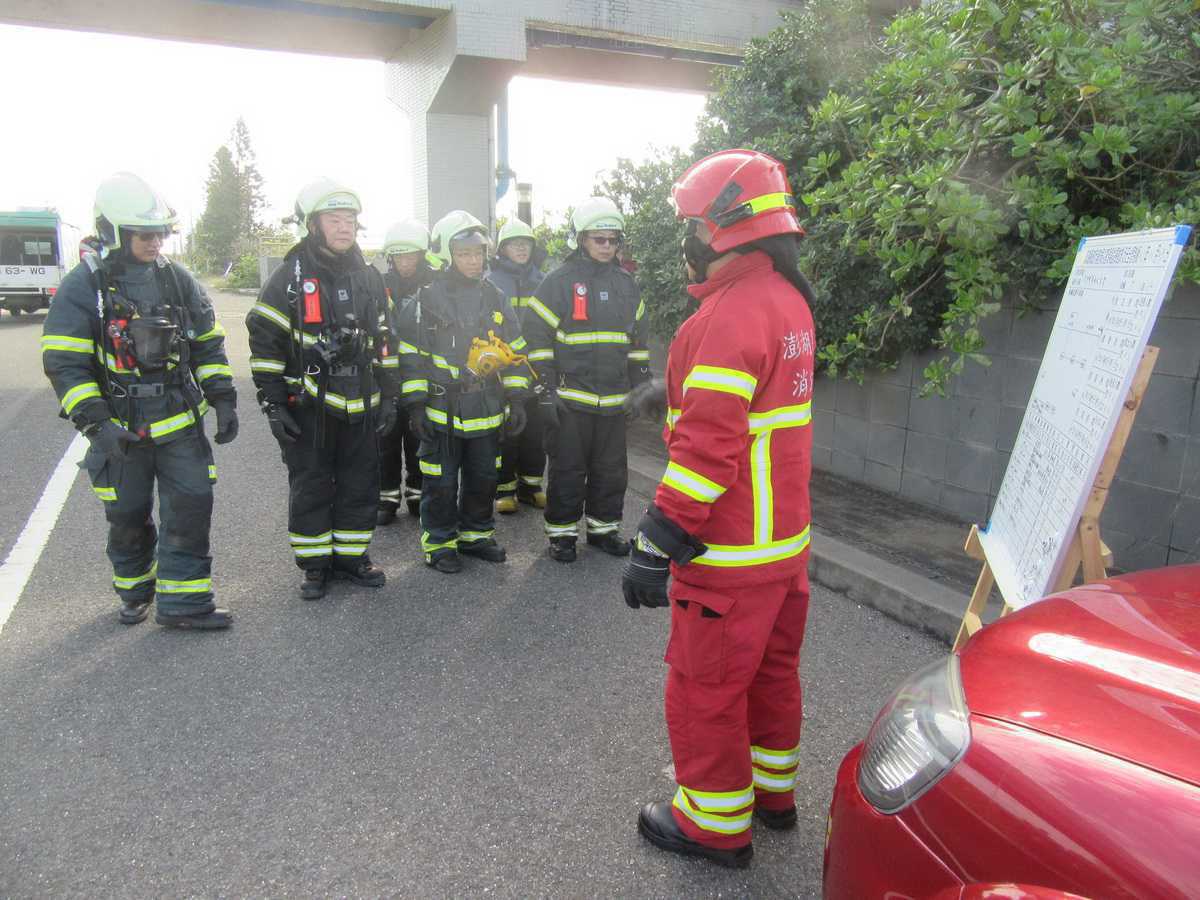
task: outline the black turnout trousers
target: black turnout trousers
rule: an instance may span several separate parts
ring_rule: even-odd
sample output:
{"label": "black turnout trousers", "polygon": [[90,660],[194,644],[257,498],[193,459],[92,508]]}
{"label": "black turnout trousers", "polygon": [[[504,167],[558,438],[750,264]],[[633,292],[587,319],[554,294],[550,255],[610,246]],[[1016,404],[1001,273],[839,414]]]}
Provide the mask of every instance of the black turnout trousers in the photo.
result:
{"label": "black turnout trousers", "polygon": [[561,407],[555,454],[550,457],[548,498],[545,513],[545,530],[549,538],[576,536],[576,525],[581,515],[586,515],[587,534],[594,535],[617,532],[620,528],[627,480],[626,423],[623,415],[601,415]]}

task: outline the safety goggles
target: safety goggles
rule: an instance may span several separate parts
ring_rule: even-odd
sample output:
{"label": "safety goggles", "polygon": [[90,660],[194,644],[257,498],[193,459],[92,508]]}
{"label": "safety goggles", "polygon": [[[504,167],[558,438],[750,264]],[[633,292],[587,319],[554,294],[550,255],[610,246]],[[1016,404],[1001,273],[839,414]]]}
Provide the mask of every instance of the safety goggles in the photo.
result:
{"label": "safety goggles", "polygon": [[613,237],[605,236],[597,236],[589,234],[585,238],[600,246],[611,246],[618,247],[622,242],[622,237],[618,236]]}

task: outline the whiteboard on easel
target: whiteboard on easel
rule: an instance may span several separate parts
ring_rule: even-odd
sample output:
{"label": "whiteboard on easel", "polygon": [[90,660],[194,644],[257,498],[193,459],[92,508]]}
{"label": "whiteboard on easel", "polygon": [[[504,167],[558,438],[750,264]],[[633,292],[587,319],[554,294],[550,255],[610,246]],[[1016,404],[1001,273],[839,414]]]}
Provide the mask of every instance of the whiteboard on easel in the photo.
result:
{"label": "whiteboard on easel", "polygon": [[1020,608],[1042,598],[1053,584],[1076,533],[1080,517],[1178,261],[1191,233],[1189,225],[1082,239],[988,526],[979,536],[1000,593],[1011,608]]}

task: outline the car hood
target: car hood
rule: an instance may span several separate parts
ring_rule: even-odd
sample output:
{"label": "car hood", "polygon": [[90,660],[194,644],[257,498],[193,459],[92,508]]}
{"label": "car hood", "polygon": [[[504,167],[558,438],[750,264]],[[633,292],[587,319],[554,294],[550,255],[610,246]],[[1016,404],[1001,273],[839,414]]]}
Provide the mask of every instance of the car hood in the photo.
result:
{"label": "car hood", "polygon": [[966,699],[972,714],[992,717],[1068,740],[1200,785],[1200,566],[1178,566],[1111,579],[1051,596],[984,628],[963,648],[960,661]]}

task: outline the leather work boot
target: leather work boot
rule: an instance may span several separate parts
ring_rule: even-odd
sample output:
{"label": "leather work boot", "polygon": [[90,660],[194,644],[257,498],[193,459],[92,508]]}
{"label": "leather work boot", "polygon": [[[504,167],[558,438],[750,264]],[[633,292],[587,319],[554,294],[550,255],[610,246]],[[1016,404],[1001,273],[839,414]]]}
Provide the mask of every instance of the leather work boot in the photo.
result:
{"label": "leather work boot", "polygon": [[157,624],[168,627],[199,630],[215,630],[229,628],[233,623],[233,616],[229,611],[221,608],[215,608],[211,612],[199,614],[186,613],[182,614],[165,614],[160,611],[156,611],[155,620]]}
{"label": "leather work boot", "polygon": [[383,503],[379,505],[377,512],[377,526],[385,526],[391,524],[396,520],[397,506],[391,503]]}
{"label": "leather work boot", "polygon": [[576,538],[551,538],[549,545],[549,556],[556,561],[564,563],[573,563],[576,559]]}
{"label": "leather work boot", "polygon": [[774,830],[789,830],[796,827],[798,818],[795,805],[785,810],[772,810],[756,807],[753,814],[767,827]]}
{"label": "leather work boot", "polygon": [[683,833],[673,815],[671,801],[653,801],[642,808],[638,820],[638,830],[648,840],[659,848],[683,855],[702,857],[722,866],[732,868],[746,868],[753,857],[753,846],[749,843],[742,847],[731,849],[711,848],[690,839]]}
{"label": "leather work boot", "polygon": [[462,564],[457,551],[451,548],[442,548],[427,556],[426,564],[440,572],[448,574],[453,574],[461,572]]}
{"label": "leather work boot", "polygon": [[304,578],[300,590],[301,599],[308,601],[314,601],[323,598],[326,594],[329,578],[329,568],[319,568],[317,569],[308,569],[304,571]]}
{"label": "leather work boot", "polygon": [[503,514],[512,514],[518,512],[519,507],[517,499],[515,495],[505,495],[497,498],[496,505],[496,512]]}
{"label": "leather work boot", "polygon": [[610,555],[621,557],[629,555],[630,551],[630,545],[629,541],[621,539],[618,534],[612,532],[598,535],[587,534],[587,545],[595,547]]}
{"label": "leather work boot", "polygon": [[475,557],[491,563],[498,563],[506,561],[506,551],[492,537],[477,541],[458,544],[458,553]]}
{"label": "leather work boot", "polygon": [[546,494],[543,490],[529,491],[523,491],[518,488],[517,497],[518,501],[542,510],[546,507],[547,499]]}
{"label": "leather work boot", "polygon": [[139,601],[123,601],[122,607],[119,613],[119,620],[121,624],[128,625],[138,624],[147,618],[153,597]]}
{"label": "leather work boot", "polygon": [[332,578],[339,580],[348,580],[357,585],[379,588],[383,586],[386,581],[385,571],[374,565],[366,553],[359,557],[353,557],[345,561],[335,560],[332,569]]}

